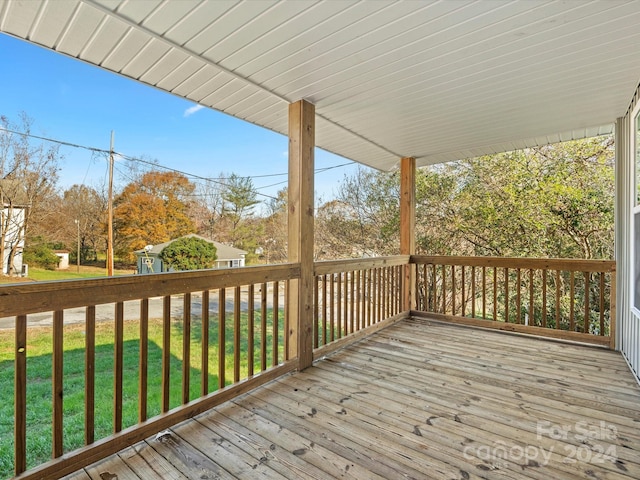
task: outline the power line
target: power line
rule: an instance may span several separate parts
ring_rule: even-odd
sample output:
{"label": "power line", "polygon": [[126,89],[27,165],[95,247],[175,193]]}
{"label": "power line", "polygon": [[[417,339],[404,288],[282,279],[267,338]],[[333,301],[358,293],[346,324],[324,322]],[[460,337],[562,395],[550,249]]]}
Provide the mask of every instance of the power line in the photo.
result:
{"label": "power line", "polygon": [[[218,178],[206,177],[190,173],[154,162],[131,156],[117,152],[112,152],[116,155],[125,160],[144,164],[181,174],[187,177],[193,178],[208,182],[216,183],[223,186],[229,186],[229,184],[222,181]],[[75,143],[51,138],[28,133],[15,131],[4,127],[0,127],[0,131],[36,139],[74,148],[82,149],[97,153],[108,155],[112,153],[111,150],[87,146]],[[288,173],[280,173],[237,177],[241,179],[252,179],[275,177],[288,175]],[[277,199],[277,197],[259,192],[259,189],[269,188],[288,183],[285,181],[276,183],[256,188],[255,189],[257,194],[271,199]],[[355,162],[351,161],[342,164],[316,169],[314,173],[322,173],[334,169],[354,164]],[[121,170],[117,170],[123,174]]]}

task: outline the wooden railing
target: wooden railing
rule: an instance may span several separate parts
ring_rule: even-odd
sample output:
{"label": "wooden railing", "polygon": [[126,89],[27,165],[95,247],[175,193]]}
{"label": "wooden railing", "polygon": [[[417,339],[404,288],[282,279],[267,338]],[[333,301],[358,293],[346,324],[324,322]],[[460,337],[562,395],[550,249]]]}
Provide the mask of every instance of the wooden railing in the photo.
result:
{"label": "wooden railing", "polygon": [[484,257],[413,256],[411,262],[416,264],[416,310],[445,319],[496,328],[593,343],[613,348],[615,339],[615,262],[598,260],[542,259]]}
{"label": "wooden railing", "polygon": [[[0,288],[0,317],[15,317],[15,362],[1,362],[14,368],[14,473],[26,478],[54,478],[73,471],[96,459],[102,458],[248,389],[295,368],[288,355],[286,296],[289,282],[301,276],[297,263],[270,266],[72,281],[9,285]],[[79,336],[84,337],[81,356],[64,346]],[[49,342],[37,358],[29,354],[35,340]],[[50,363],[51,379],[37,377],[46,363]],[[66,402],[67,398],[80,398],[82,412]],[[43,464],[42,452],[48,449],[54,461]],[[50,384],[49,391],[35,390],[43,381]],[[51,327],[32,327],[35,320],[48,323]],[[39,424],[46,424],[50,439],[42,434]],[[3,450],[7,450],[7,432],[2,432]],[[78,418],[82,418],[82,435],[78,435]]]}
{"label": "wooden railing", "polygon": [[[11,285],[0,287],[0,318],[12,317],[13,329],[4,330],[4,337],[12,344],[15,358],[0,362],[1,374],[14,374],[13,397],[2,401],[14,404],[14,433],[0,431],[0,451],[14,450],[13,468],[1,470],[0,479],[14,474],[21,478],[56,478],[72,472],[298,367],[290,347],[289,282],[301,279],[299,263],[235,269],[141,275],[114,278]],[[368,331],[381,327],[386,319],[400,319],[400,268],[409,260],[409,256],[315,263],[314,273],[316,277],[313,342],[316,355],[323,355]]]}
{"label": "wooden railing", "polygon": [[371,327],[384,325],[399,318],[401,314],[402,284],[401,268],[409,261],[409,256],[397,256],[364,259],[317,262],[315,266],[314,337],[313,341],[317,356],[321,356],[340,345],[339,339],[350,337],[366,329],[369,334]]}
{"label": "wooden railing", "polygon": [[[14,377],[14,390],[4,389],[13,398],[14,434],[0,431],[0,451],[14,449],[14,462],[9,468],[20,478],[59,478],[299,367],[289,332],[296,332],[288,308],[289,283],[301,279],[300,264],[282,264],[257,267],[28,284],[18,284],[0,287],[0,318],[12,317],[13,328],[1,333],[13,344],[13,355],[0,362],[0,375]],[[408,315],[401,305],[410,286],[403,284],[408,264],[415,269],[416,313],[449,320],[581,340],[611,345],[615,323],[615,263],[585,261],[403,256],[321,262],[314,263],[315,293],[312,323],[314,355],[315,359]],[[45,344],[36,357],[35,341]],[[68,349],[81,336],[81,348]],[[46,461],[47,450],[54,459]]]}

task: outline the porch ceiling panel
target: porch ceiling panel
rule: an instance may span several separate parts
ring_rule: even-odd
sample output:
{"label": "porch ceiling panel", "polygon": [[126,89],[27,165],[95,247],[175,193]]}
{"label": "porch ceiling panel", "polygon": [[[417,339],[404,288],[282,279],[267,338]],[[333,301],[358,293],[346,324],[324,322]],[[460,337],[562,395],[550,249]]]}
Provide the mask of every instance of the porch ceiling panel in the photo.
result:
{"label": "porch ceiling panel", "polygon": [[319,147],[384,171],[395,167],[402,156],[413,156],[422,165],[611,132],[615,119],[624,114],[640,78],[637,47],[640,43],[640,2],[627,0],[511,1],[496,0],[331,2],[311,0],[288,1],[182,0],[44,0],[39,2],[0,0],[0,30],[286,135],[288,104],[303,98],[316,105],[317,143]]}

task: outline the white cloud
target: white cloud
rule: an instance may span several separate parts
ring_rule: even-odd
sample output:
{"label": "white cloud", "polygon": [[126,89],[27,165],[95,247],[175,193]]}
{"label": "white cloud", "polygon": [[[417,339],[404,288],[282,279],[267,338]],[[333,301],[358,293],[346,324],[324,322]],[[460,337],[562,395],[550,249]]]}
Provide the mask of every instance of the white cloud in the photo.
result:
{"label": "white cloud", "polygon": [[188,117],[200,110],[206,107],[203,106],[201,105],[195,105],[186,109],[183,115],[184,117]]}

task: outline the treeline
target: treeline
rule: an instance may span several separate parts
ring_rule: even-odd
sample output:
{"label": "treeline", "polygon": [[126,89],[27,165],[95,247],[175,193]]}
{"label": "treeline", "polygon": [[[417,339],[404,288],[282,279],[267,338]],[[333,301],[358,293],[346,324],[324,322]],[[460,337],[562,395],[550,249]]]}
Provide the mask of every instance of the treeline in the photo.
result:
{"label": "treeline", "polygon": [[[416,238],[418,254],[601,258],[613,257],[613,207],[614,203],[613,144],[611,137],[602,137],[421,168],[417,172]],[[214,181],[192,181],[182,174],[151,167],[141,170],[139,164],[130,164],[127,175],[128,182],[114,193],[114,244],[117,261],[133,264],[133,252],[150,244],[157,244],[192,232],[248,251],[247,263],[287,261],[287,193],[285,188],[258,208],[262,201],[250,178],[221,173]],[[59,164],[63,159],[58,146],[4,131],[0,136],[0,174],[6,221],[7,206],[27,205],[25,220],[25,263],[55,266],[57,262],[52,249],[69,249],[73,263],[78,239],[82,264],[103,261],[106,249],[107,189],[76,184],[61,192],[58,177]],[[335,200],[319,201],[316,211],[316,260],[326,259],[397,254],[399,243],[399,174],[361,168],[353,175],[344,177],[338,184]],[[0,124],[7,130],[29,132],[33,122],[24,115],[16,125],[0,116]]]}
{"label": "treeline", "polygon": [[[418,169],[416,181],[416,241],[418,253],[436,255],[461,255],[608,259],[613,257],[614,239],[614,150],[612,137],[600,137],[460,161]],[[381,255],[398,253],[399,237],[399,174],[367,171],[363,170],[342,182],[337,199],[320,207],[318,215],[321,255],[331,252],[351,253],[355,255]]]}

